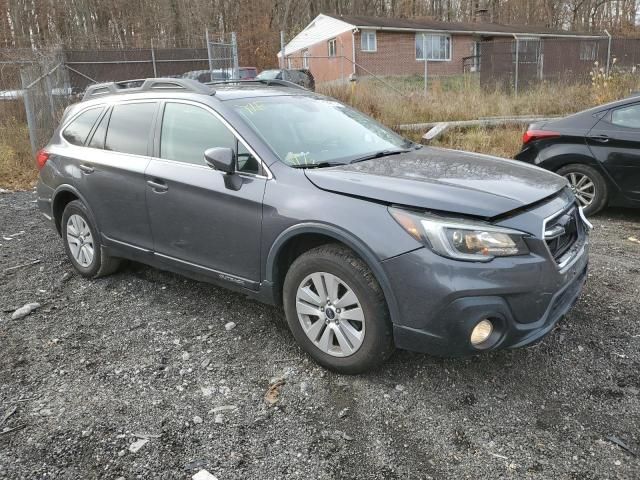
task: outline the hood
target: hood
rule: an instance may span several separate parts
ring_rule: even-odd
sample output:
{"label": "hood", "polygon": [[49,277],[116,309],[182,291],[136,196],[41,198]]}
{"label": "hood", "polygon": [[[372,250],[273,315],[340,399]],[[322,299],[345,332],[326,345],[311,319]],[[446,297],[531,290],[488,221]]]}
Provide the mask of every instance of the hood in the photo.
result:
{"label": "hood", "polygon": [[534,166],[517,161],[460,151],[428,147],[419,150],[337,167],[305,170],[306,177],[315,185],[323,190],[381,201],[387,203],[447,212],[491,218],[539,201],[556,193],[566,186],[566,180],[562,177]]}

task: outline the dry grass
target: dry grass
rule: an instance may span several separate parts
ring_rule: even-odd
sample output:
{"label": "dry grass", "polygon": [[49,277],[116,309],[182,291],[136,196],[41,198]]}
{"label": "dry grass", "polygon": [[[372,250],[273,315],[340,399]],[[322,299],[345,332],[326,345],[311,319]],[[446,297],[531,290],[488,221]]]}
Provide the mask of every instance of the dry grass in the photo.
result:
{"label": "dry grass", "polygon": [[364,81],[353,88],[349,86],[334,85],[323,88],[322,92],[339,99],[369,114],[389,126],[395,126],[400,124],[455,120],[468,120],[483,117],[519,115],[562,115],[583,109],[593,105],[591,87],[583,85],[562,86],[545,84],[522,93],[517,97],[499,90],[485,92],[476,84],[471,84],[459,89],[446,89],[433,82],[429,95],[425,98],[420,90],[402,95],[375,81]]}
{"label": "dry grass", "polygon": [[511,158],[520,150],[522,143],[522,135],[524,131],[524,127],[515,127],[486,128],[475,128],[460,130],[450,130],[430,144],[436,146],[483,153],[502,157]]}
{"label": "dry grass", "polygon": [[22,106],[17,102],[7,102],[0,105],[0,188],[13,190],[29,188],[34,184],[37,174],[30,147],[28,132]]}

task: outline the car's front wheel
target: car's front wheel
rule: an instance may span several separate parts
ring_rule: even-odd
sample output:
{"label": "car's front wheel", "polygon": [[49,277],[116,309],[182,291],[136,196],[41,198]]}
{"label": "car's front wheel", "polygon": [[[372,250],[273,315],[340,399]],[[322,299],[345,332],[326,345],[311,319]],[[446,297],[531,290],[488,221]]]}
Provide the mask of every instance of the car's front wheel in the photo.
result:
{"label": "car's front wheel", "polygon": [[606,182],[600,173],[590,166],[581,164],[572,164],[561,167],[557,172],[568,180],[569,184],[579,203],[583,208],[586,215],[591,215],[596,213],[606,206],[607,200],[607,186]]}
{"label": "car's front wheel", "polygon": [[286,318],[293,335],[306,352],[322,366],[341,373],[356,374],[373,368],[384,362],[393,351],[392,329],[388,309],[382,290],[367,265],[351,250],[341,245],[330,244],[315,248],[303,254],[294,261],[286,275],[283,290],[283,301]]}
{"label": "car's front wheel", "polygon": [[86,206],[80,200],[73,200],[65,207],[61,221],[61,231],[66,253],[74,267],[81,275],[90,278],[95,278],[113,273],[119,266],[121,260],[109,256],[103,249],[97,228],[93,222]]}

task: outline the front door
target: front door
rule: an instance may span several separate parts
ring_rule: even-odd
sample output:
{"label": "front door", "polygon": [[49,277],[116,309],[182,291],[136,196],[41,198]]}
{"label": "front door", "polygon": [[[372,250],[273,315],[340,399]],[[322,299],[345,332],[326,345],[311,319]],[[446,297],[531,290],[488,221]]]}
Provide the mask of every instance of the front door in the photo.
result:
{"label": "front door", "polygon": [[[260,280],[260,245],[262,214],[262,203],[266,180],[257,161],[237,139],[221,119],[208,108],[194,103],[167,102],[164,106],[155,153],[146,171],[147,187],[147,202],[156,255],[163,260],[187,268],[194,268],[206,274],[247,287]],[[236,182],[225,181],[225,174],[210,168],[204,163],[204,151],[213,147],[229,147],[235,151],[239,162]]]}
{"label": "front door", "polygon": [[592,129],[587,136],[588,145],[595,156],[604,166],[613,180],[620,189],[623,196],[632,201],[640,201],[640,103],[614,108],[604,116]]}

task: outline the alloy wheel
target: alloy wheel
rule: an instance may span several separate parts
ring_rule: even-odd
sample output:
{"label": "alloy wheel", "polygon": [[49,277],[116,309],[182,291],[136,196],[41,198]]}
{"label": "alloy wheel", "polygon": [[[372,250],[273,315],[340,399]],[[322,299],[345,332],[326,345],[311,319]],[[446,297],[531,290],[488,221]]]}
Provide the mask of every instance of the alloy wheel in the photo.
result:
{"label": "alloy wheel", "polygon": [[297,290],[296,297],[296,309],[299,321],[305,333],[315,346],[325,353],[337,357],[346,357],[354,354],[362,345],[365,334],[365,317],[359,300],[350,286],[337,276],[326,272],[318,272],[309,275],[302,281]]}
{"label": "alloy wheel", "polygon": [[586,207],[590,205],[595,197],[596,193],[596,188],[594,182],[586,175],[576,172],[569,172],[564,175],[568,181],[573,192],[582,207]]}
{"label": "alloy wheel", "polygon": [[92,264],[94,256],[94,241],[89,226],[83,217],[77,214],[73,214],[68,218],[66,232],[68,245],[71,253],[77,263],[83,267],[87,268]]}

